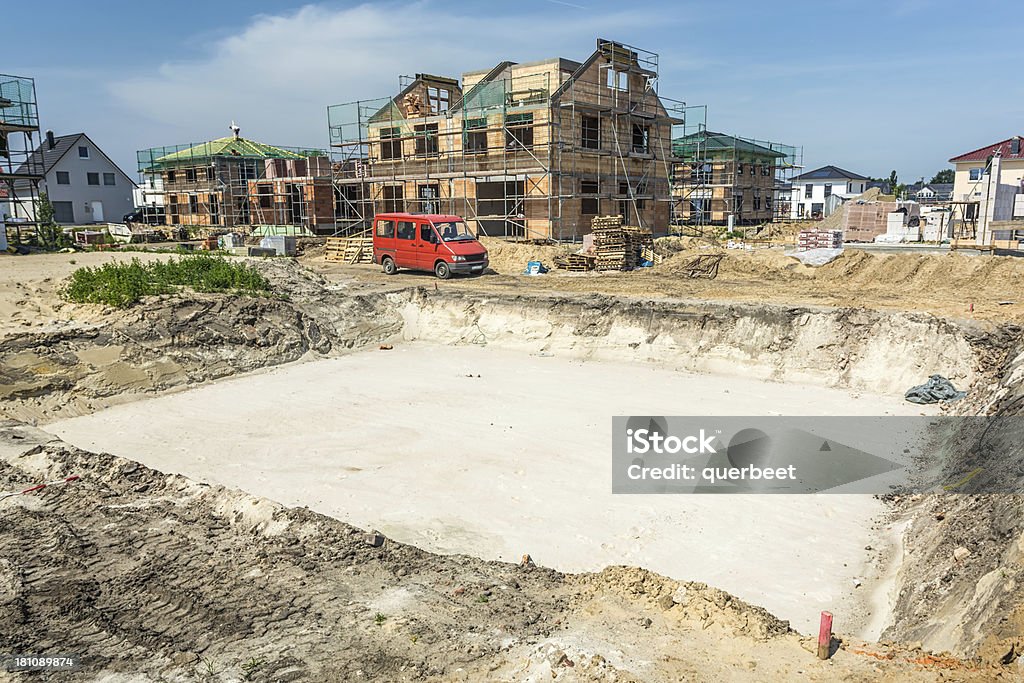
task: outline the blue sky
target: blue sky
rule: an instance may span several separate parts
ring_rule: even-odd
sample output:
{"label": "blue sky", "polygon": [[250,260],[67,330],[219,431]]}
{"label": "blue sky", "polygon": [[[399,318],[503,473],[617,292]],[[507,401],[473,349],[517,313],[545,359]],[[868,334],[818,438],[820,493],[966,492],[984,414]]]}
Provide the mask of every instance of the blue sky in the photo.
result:
{"label": "blue sky", "polygon": [[248,1],[96,2],[17,3],[3,10],[7,38],[24,26],[30,35],[13,50],[0,46],[0,71],[36,77],[42,124],[59,134],[85,131],[134,177],[136,149],[206,140],[226,135],[232,118],[241,125],[243,136],[280,145],[327,147],[326,105],[395,94],[399,74],[422,72],[450,75],[489,67],[503,59],[527,61],[556,56],[581,60],[593,51],[596,37],[619,40],[660,54],[660,94],[707,107],[709,129],[803,146],[807,169],[831,163],[870,176],[886,176],[894,168],[906,183],[948,167],[947,158],[1024,132],[1024,80],[1017,75],[1024,58],[1014,3],[1009,0],[939,0],[743,2],[599,2],[591,0],[519,0],[515,3],[443,2],[304,3]]}

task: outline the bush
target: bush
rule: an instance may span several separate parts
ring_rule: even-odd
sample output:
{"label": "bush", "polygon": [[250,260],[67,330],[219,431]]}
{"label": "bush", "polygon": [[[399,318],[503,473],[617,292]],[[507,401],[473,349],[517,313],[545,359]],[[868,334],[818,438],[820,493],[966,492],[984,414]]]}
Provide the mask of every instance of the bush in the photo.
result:
{"label": "bush", "polygon": [[78,303],[96,303],[125,308],[140,300],[143,296],[172,293],[182,286],[201,292],[221,292],[230,291],[257,296],[270,290],[270,283],[252,266],[229,261],[223,257],[198,254],[169,260],[143,263],[135,257],[128,263],[109,263],[96,267],[86,267],[75,270],[62,294],[67,300]]}

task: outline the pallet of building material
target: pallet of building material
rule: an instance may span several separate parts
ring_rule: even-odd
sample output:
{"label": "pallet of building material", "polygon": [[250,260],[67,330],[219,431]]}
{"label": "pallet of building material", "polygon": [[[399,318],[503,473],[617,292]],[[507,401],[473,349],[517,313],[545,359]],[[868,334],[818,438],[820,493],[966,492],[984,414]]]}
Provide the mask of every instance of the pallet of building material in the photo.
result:
{"label": "pallet of building material", "polygon": [[719,266],[725,255],[723,254],[704,254],[691,259],[684,267],[683,271],[686,276],[692,278],[697,278],[714,279],[717,277]]}
{"label": "pallet of building material", "polygon": [[554,261],[556,268],[566,270],[572,272],[585,272],[593,269],[594,265],[595,257],[583,254],[568,254],[568,255],[556,257]]}
{"label": "pallet of building material", "polygon": [[372,237],[349,237],[347,238],[328,238],[325,248],[325,260],[333,262],[340,262],[350,264],[366,264],[373,263],[373,242]]}
{"label": "pallet of building material", "polygon": [[653,245],[648,246],[643,246],[641,249],[641,260],[644,261],[649,262],[655,265],[660,264],[664,258],[655,252]]}

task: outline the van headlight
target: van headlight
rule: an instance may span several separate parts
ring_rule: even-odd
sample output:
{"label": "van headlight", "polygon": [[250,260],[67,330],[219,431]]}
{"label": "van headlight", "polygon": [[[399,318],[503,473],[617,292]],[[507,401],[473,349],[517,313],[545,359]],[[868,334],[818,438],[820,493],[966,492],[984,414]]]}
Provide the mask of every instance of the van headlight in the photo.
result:
{"label": "van headlight", "polygon": [[466,260],[466,257],[461,255],[453,255],[452,259],[456,262],[461,262]]}

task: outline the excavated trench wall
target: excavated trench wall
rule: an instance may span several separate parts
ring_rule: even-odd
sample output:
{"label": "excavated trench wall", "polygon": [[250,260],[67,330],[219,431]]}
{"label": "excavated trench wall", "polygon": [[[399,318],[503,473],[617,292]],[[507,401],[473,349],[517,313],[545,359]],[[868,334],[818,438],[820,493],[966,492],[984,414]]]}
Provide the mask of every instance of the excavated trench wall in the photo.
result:
{"label": "excavated trench wall", "polygon": [[975,346],[984,339],[985,333],[927,315],[846,309],[788,308],[764,305],[694,304],[625,301],[600,298],[589,300],[516,296],[490,297],[414,290],[389,295],[404,319],[402,339],[447,344],[485,344],[537,353],[549,353],[592,359],[662,363],[677,370],[857,389],[879,393],[899,393],[935,374],[945,375],[964,387],[978,377]]}

